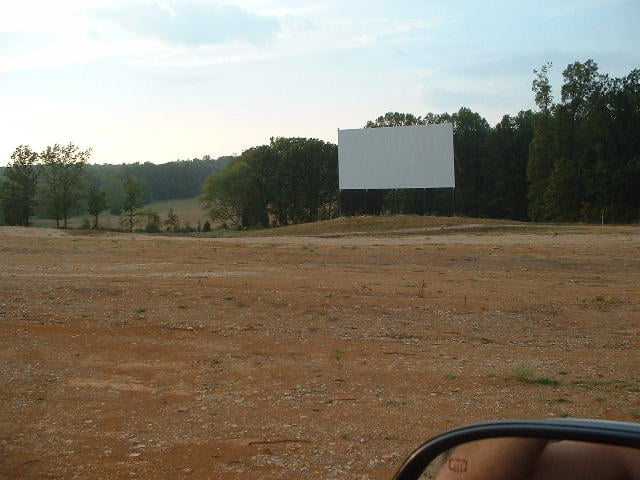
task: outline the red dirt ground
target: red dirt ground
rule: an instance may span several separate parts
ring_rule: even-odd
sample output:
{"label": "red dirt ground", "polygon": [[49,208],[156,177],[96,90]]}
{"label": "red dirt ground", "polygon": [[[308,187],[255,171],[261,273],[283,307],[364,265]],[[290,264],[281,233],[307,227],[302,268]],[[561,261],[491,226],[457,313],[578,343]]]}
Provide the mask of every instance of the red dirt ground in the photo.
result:
{"label": "red dirt ground", "polygon": [[186,238],[105,233],[92,235],[43,229],[0,228],[0,479],[140,478],[239,479],[326,478],[387,479],[418,443],[454,425],[490,418],[570,416],[636,421],[640,418],[640,227],[563,227],[539,229],[466,229],[301,237]]}

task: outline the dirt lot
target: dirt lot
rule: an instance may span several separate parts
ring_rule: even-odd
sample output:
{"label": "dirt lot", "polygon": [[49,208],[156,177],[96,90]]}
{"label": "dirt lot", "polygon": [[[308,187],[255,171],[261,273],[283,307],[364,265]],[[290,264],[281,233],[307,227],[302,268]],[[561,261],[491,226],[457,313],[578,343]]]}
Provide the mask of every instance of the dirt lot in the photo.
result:
{"label": "dirt lot", "polygon": [[229,479],[334,478],[389,479],[402,460],[419,442],[453,425],[489,418],[568,416],[640,421],[640,227],[565,227],[493,230],[469,228],[304,237],[183,238],[108,233],[91,235],[43,229],[0,228],[0,478],[150,478]]}

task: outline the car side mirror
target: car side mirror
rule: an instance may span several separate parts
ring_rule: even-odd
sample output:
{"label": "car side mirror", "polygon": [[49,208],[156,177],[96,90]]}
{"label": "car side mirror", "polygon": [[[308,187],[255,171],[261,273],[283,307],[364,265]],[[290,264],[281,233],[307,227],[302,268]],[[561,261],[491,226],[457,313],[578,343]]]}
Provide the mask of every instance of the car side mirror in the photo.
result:
{"label": "car side mirror", "polygon": [[438,436],[422,445],[409,456],[394,478],[400,480],[434,479],[439,480],[476,480],[581,479],[618,480],[627,479],[640,480],[640,425],[631,423],[600,420],[576,419],[550,419],[546,420],[505,420],[477,423],[454,429]]}

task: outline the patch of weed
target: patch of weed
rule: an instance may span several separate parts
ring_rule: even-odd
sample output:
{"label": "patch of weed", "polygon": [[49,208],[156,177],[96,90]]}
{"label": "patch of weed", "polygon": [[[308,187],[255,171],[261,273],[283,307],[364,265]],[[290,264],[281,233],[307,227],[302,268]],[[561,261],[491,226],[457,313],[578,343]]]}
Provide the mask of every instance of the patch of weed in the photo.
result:
{"label": "patch of weed", "polygon": [[623,303],[623,302],[620,298],[613,296],[598,295],[592,298],[586,298],[582,300],[582,303],[587,306],[592,306],[598,308],[604,309]]}
{"label": "patch of weed", "polygon": [[512,377],[516,380],[523,383],[550,386],[556,386],[560,385],[560,381],[543,376],[538,376],[535,372],[533,365],[529,362],[524,361],[517,364],[512,371]]}
{"label": "patch of weed", "polygon": [[620,379],[608,380],[588,381],[580,379],[573,382],[573,385],[577,387],[593,390],[606,391],[619,390],[623,390],[634,393],[640,392],[640,382],[634,382]]}
{"label": "patch of weed", "polygon": [[561,382],[557,380],[546,377],[537,377],[533,379],[530,383],[549,386],[557,386],[561,384]]}

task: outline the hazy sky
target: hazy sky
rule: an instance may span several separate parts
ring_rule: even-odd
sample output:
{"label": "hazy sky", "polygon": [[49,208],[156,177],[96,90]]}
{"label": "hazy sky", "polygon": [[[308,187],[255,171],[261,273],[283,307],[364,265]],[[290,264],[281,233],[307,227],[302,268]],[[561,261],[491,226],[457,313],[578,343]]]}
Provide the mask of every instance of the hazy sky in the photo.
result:
{"label": "hazy sky", "polygon": [[535,107],[531,90],[532,70],[549,61],[555,63],[550,76],[558,98],[562,70],[570,63],[594,58],[603,73],[621,77],[640,66],[640,0],[433,1],[349,0],[232,0],[228,1],[168,0],[0,0],[0,165],[6,164],[16,146],[24,143],[39,151],[48,145],[73,141],[77,146],[93,149],[92,163],[165,162],[196,157],[238,154],[250,147],[267,143],[272,136],[303,136],[337,142],[337,128],[357,128],[390,110],[420,114],[457,111],[462,105],[478,112],[493,125],[504,115]]}

